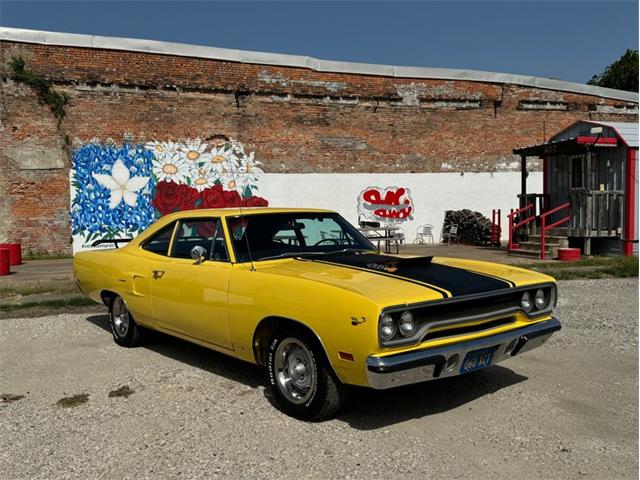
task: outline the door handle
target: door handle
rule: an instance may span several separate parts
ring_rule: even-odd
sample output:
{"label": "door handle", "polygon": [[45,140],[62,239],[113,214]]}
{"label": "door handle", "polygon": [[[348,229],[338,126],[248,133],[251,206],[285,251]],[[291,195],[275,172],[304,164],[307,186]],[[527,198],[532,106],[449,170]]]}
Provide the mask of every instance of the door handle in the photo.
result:
{"label": "door handle", "polygon": [[165,273],[165,271],[159,270],[154,270],[152,271],[153,277],[154,279],[158,279],[162,278]]}

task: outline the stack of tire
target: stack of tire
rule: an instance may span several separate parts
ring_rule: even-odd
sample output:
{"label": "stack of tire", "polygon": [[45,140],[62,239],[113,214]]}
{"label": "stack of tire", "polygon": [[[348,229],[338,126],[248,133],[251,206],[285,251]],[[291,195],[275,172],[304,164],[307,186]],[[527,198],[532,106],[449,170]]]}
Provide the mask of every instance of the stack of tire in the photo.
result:
{"label": "stack of tire", "polygon": [[443,231],[448,231],[451,225],[457,225],[458,229],[457,233],[460,243],[464,243],[476,245],[490,245],[492,241],[492,221],[479,212],[466,209],[462,210],[449,210],[445,212],[445,217],[443,227]]}

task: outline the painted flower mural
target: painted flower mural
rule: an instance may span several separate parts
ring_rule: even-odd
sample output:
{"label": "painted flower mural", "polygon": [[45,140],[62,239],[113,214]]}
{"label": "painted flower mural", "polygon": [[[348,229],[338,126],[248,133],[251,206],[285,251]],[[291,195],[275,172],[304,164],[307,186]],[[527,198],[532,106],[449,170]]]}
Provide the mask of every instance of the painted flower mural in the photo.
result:
{"label": "painted flower mural", "polygon": [[267,206],[269,201],[256,195],[262,170],[253,152],[246,154],[243,145],[235,140],[221,141],[209,144],[199,139],[190,139],[183,142],[154,141],[138,145],[126,143],[119,148],[111,142],[104,144],[93,142],[82,146],[73,152],[73,167],[71,171],[71,210],[74,251],[88,247],[95,239],[129,238],[137,235],[159,217],[176,211],[203,208]]}
{"label": "painted flower mural", "polygon": [[109,209],[115,209],[123,199],[128,206],[136,208],[137,204],[137,192],[144,188],[149,181],[149,177],[143,176],[139,176],[131,177],[129,169],[124,164],[122,160],[118,159],[114,163],[110,174],[100,174],[92,173],[92,177],[102,186],[110,189]]}

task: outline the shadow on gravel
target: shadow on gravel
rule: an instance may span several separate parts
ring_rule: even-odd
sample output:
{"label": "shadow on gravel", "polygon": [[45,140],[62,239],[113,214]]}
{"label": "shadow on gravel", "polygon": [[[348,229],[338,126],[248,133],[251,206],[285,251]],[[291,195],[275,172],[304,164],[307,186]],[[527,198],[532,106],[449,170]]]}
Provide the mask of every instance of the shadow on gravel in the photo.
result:
{"label": "shadow on gravel", "polygon": [[[177,338],[160,332],[149,332],[149,339],[142,347],[180,362],[226,378],[230,380],[240,382],[254,388],[265,384],[262,369],[254,365]],[[111,332],[108,321],[108,315],[94,315],[87,317],[87,321],[104,330],[111,336]]]}
{"label": "shadow on gravel", "polygon": [[338,414],[337,419],[345,422],[355,429],[364,430],[373,430],[412,419],[421,418],[462,407],[475,399],[492,394],[504,388],[525,381],[528,377],[520,375],[507,368],[497,365],[484,370],[457,377],[443,379],[387,390],[375,390],[363,388],[354,389],[344,411]]}
{"label": "shadow on gravel", "polygon": [[[473,400],[526,380],[528,378],[501,366],[494,366],[487,369],[462,376],[417,384],[384,391],[364,388],[354,388],[345,409],[335,418],[346,423],[357,430],[373,430],[412,419],[425,417],[462,407]],[[191,366],[255,388],[259,386],[267,386],[262,369],[254,365],[159,332],[151,332],[149,341],[142,347]],[[111,334],[107,315],[94,315],[87,317],[87,321]],[[277,409],[267,387],[263,392],[267,400]]]}

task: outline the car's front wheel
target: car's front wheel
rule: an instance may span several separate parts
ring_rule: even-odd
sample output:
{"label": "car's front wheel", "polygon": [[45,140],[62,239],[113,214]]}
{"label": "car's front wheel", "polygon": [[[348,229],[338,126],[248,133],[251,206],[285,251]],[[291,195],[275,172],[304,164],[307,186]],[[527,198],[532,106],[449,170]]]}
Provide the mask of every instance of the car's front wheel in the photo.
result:
{"label": "car's front wheel", "polygon": [[267,362],[267,373],[272,392],[278,406],[286,413],[296,418],[307,420],[319,420],[333,414],[339,410],[346,400],[347,388],[336,377],[318,344],[312,337],[304,332],[276,332],[269,343]]}
{"label": "car's front wheel", "polygon": [[116,295],[111,300],[109,306],[109,321],[114,340],[119,345],[125,347],[135,347],[141,344],[141,329],[136,323],[128,309],[127,305],[121,297]]}

